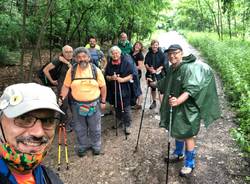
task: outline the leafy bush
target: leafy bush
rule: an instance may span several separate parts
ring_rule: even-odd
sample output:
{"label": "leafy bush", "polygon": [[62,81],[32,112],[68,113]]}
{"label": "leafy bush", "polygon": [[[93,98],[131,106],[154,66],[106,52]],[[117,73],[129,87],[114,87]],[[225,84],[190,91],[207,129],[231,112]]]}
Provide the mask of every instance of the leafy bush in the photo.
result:
{"label": "leafy bush", "polygon": [[0,48],[0,65],[15,65],[17,62],[18,64],[18,62],[20,58],[20,53],[18,52],[11,52],[6,48],[8,47],[3,47],[5,46],[1,47]]}
{"label": "leafy bush", "polygon": [[186,36],[191,44],[200,50],[207,59],[210,64],[219,72],[223,81],[225,91],[229,98],[229,100],[233,107],[235,107],[239,121],[239,127],[231,131],[232,135],[239,144],[242,149],[247,152],[250,157],[250,121],[249,117],[250,111],[250,59],[249,54],[250,48],[250,44],[248,41],[232,40],[219,41],[214,34],[198,33],[185,33]]}

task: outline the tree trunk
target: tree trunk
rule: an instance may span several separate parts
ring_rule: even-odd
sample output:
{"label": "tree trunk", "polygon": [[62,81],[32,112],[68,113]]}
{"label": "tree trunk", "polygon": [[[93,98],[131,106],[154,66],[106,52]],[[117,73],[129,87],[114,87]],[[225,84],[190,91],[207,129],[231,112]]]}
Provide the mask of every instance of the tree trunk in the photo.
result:
{"label": "tree trunk", "polygon": [[71,12],[70,10],[70,16],[67,20],[66,23],[67,21],[66,25],[65,36],[63,40],[63,44],[65,45],[68,44],[69,40],[69,32],[71,25],[71,24],[72,10]]}
{"label": "tree trunk", "polygon": [[[48,6],[47,10],[45,14],[43,22],[40,28],[38,39],[35,47],[32,53],[32,57],[30,65],[29,81],[32,81],[33,75],[33,71],[34,65],[38,64],[37,63],[37,60],[39,60],[39,54],[40,56],[39,52],[40,52],[42,38],[43,38],[46,27],[47,22],[49,18],[50,12],[52,11],[53,7],[54,0],[50,0]],[[41,61],[40,62],[41,64]]]}
{"label": "tree trunk", "polygon": [[223,40],[223,25],[222,18],[221,5],[220,0],[217,0],[218,15],[218,22],[219,26],[220,30],[219,28],[220,32],[220,39]]}
{"label": "tree trunk", "polygon": [[231,9],[228,9],[227,16],[228,27],[229,31],[229,35],[230,39],[232,39],[232,35],[231,24]]}
{"label": "tree trunk", "polygon": [[50,28],[49,43],[50,44],[49,47],[50,58],[49,56],[50,62],[52,59],[52,48],[53,50],[52,46],[52,42],[53,38],[52,40],[53,26],[53,15],[51,11],[50,14]]}
{"label": "tree trunk", "polygon": [[23,5],[23,13],[22,28],[21,46],[21,51],[20,66],[20,72],[19,70],[20,76],[19,74],[20,78],[20,81],[24,81],[24,60],[25,46],[26,30],[26,18],[27,4],[27,0],[24,0]]}
{"label": "tree trunk", "polygon": [[[242,40],[245,40],[246,26],[246,11],[248,11],[244,8],[243,14],[242,17]],[[244,5],[246,5],[246,0],[244,0]]]}
{"label": "tree trunk", "polygon": [[132,35],[134,24],[134,17],[133,17],[129,20],[127,28],[127,32],[128,40],[131,41]]}
{"label": "tree trunk", "polygon": [[76,31],[77,33],[78,30],[80,25],[83,20],[84,16],[88,11],[89,9],[90,11],[93,7],[93,5],[89,7],[82,13],[80,18],[77,24],[71,34],[69,38],[69,41],[70,43]]}
{"label": "tree trunk", "polygon": [[237,30],[237,22],[236,18],[237,20],[236,16],[236,12],[234,9],[233,16],[234,16],[233,19],[234,33],[235,36],[238,37]]}
{"label": "tree trunk", "polygon": [[202,24],[201,27],[201,31],[205,31],[205,27],[203,23],[204,21],[203,22],[204,18],[203,15],[203,11],[200,0],[196,0],[197,6],[199,11],[200,11],[201,18],[202,22],[201,20]]}
{"label": "tree trunk", "polygon": [[207,0],[205,0],[205,4],[206,3],[208,7],[210,12],[211,12],[213,21],[214,21],[214,25],[216,29],[216,31],[218,35],[218,36],[220,40],[221,34],[220,36],[220,31],[219,22],[217,22],[217,19],[214,11],[213,10],[213,9]]}
{"label": "tree trunk", "polygon": [[78,45],[81,46],[86,46],[82,44],[84,43],[81,43],[81,31],[78,27],[77,31],[78,39]]}

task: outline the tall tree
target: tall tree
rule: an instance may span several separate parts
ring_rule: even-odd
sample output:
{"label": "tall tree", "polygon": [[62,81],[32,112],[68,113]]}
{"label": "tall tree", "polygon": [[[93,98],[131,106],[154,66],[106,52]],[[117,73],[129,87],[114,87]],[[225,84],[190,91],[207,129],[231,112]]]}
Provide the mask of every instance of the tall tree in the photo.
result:
{"label": "tall tree", "polygon": [[25,46],[26,30],[26,22],[27,6],[27,0],[24,0],[23,5],[23,14],[22,29],[22,34],[23,36],[21,38],[21,52],[20,67],[20,80],[23,81],[24,81],[24,62]]}
{"label": "tall tree", "polygon": [[34,65],[38,63],[38,59],[39,60],[41,64],[41,62],[40,58],[39,58],[41,46],[41,42],[43,38],[49,16],[53,8],[53,6],[54,0],[49,0],[48,3],[47,9],[41,26],[40,25],[40,29],[36,45],[32,53],[32,57],[30,65],[29,81],[32,81],[33,77],[33,69]]}

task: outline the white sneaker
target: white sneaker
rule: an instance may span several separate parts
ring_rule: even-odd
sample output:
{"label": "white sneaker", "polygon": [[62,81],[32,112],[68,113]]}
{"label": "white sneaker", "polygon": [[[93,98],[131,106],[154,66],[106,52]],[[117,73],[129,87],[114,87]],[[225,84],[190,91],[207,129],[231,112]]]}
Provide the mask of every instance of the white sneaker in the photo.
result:
{"label": "white sneaker", "polygon": [[181,167],[183,168],[181,169],[179,174],[181,175],[179,176],[185,177],[191,174],[193,170],[193,168],[184,166],[185,167]]}
{"label": "white sneaker", "polygon": [[126,127],[125,132],[126,135],[130,135],[131,133],[131,128],[130,127]]}

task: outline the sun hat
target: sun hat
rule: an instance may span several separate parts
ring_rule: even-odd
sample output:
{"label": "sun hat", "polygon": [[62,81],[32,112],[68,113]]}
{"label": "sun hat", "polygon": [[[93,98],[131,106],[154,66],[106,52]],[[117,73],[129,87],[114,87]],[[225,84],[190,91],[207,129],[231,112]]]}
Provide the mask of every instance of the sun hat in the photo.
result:
{"label": "sun hat", "polygon": [[1,111],[9,118],[14,118],[19,116],[30,111],[40,109],[49,109],[54,110],[60,113],[64,114],[64,112],[60,110],[55,93],[53,92],[51,88],[34,83],[18,83],[20,84],[15,84],[7,87],[0,98],[0,111]]}

